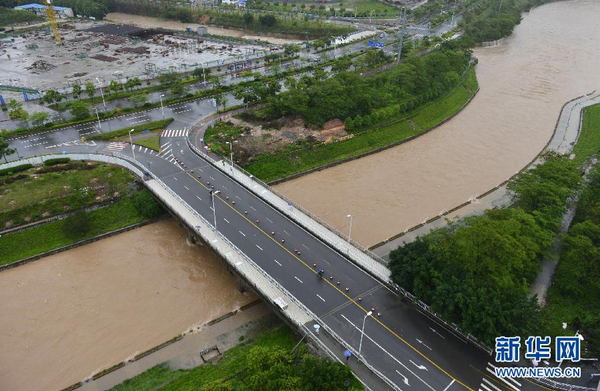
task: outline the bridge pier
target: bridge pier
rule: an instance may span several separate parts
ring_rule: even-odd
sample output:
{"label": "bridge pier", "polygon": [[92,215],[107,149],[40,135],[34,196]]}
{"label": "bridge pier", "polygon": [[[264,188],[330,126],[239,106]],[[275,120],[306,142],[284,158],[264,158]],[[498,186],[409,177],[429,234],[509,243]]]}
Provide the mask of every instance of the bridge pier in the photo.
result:
{"label": "bridge pier", "polygon": [[188,235],[187,238],[188,242],[192,244],[196,244],[196,236],[193,231],[188,231]]}
{"label": "bridge pier", "polygon": [[245,293],[246,289],[246,284],[244,280],[240,277],[238,277],[238,291],[241,293]]}

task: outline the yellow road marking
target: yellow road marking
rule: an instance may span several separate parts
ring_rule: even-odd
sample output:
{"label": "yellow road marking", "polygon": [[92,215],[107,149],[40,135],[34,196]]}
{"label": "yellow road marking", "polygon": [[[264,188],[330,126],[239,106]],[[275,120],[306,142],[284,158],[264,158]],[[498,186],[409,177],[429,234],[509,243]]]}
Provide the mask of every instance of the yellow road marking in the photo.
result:
{"label": "yellow road marking", "polygon": [[[379,320],[378,318],[371,316],[371,318],[377,322],[389,332],[416,352],[440,371],[467,389],[467,390],[474,391],[474,390],[459,380],[455,378],[404,339]],[[312,273],[317,274],[313,267],[309,265],[281,244],[269,234],[245,216],[217,194],[216,197],[236,213],[269,238],[298,261],[308,268]],[[368,312],[352,298],[327,279],[322,279],[359,308],[366,314]],[[186,172],[190,177],[206,189],[209,188],[192,175]]]}

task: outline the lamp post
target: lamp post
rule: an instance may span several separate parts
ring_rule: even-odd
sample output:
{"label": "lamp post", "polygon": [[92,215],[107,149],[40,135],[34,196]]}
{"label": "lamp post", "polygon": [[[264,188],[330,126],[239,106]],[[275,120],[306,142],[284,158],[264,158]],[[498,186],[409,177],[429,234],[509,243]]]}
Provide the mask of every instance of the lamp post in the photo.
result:
{"label": "lamp post", "polygon": [[352,216],[353,215],[349,214],[348,213],[347,218],[351,219],[350,220],[349,230],[348,239],[348,244],[350,244],[352,228]]}
{"label": "lamp post", "polygon": [[211,192],[211,195],[213,212],[214,226],[215,230],[217,230],[217,227],[216,212],[214,199],[216,195],[220,193],[220,191],[216,190],[218,191]]}
{"label": "lamp post", "polygon": [[160,94],[159,96],[161,108],[162,117],[163,119],[165,118],[164,109],[162,98],[164,95],[165,94]]}
{"label": "lamp post", "polygon": [[[100,89],[101,94],[104,108],[106,112],[106,104],[103,92],[103,88],[102,85],[100,85]],[[96,81],[97,80],[99,84],[101,84],[100,79],[96,77]]]}
{"label": "lamp post", "polygon": [[230,155],[231,171],[233,174],[233,151],[232,147],[233,143],[233,139],[232,141],[229,142],[229,141],[225,143],[229,144],[230,150]]}
{"label": "lamp post", "polygon": [[132,142],[132,140],[131,133],[136,129],[131,129],[129,132],[130,144],[131,144],[133,156],[134,160],[136,160],[135,156],[134,145]]}
{"label": "lamp post", "polygon": [[98,122],[98,126],[100,130],[102,129],[101,126],[100,118],[99,117],[98,110],[95,106],[94,109],[96,113]]}
{"label": "lamp post", "polygon": [[362,354],[361,353],[363,337],[364,337],[364,330],[367,317],[371,316],[372,315],[372,311],[370,311],[364,316],[363,323],[361,332],[361,336],[359,346],[358,355]]}

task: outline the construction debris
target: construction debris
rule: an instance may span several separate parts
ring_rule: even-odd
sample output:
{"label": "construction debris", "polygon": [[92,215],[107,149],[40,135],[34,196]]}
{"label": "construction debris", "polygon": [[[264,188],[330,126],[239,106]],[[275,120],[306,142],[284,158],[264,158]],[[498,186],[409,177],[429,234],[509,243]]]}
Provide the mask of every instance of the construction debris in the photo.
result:
{"label": "construction debris", "polygon": [[56,66],[51,64],[44,60],[38,60],[31,64],[31,65],[32,66],[25,68],[29,70],[48,71],[52,69],[57,67]]}

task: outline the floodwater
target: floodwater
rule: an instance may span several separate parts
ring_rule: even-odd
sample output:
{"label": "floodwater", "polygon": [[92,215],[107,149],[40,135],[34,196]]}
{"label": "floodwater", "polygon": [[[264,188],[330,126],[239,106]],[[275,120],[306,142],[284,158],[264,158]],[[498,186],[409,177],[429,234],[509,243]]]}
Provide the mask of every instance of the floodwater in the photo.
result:
{"label": "floodwater", "polygon": [[228,274],[225,264],[206,248],[186,244],[186,231],[178,227],[175,221],[169,220],[146,226],[0,273],[0,389],[4,391],[15,390],[57,390],[81,380],[101,370],[166,341],[196,325],[200,325],[257,299],[252,294],[238,294],[235,278]]}
{"label": "floodwater", "polygon": [[502,182],[521,169],[541,151],[551,136],[562,106],[566,101],[600,88],[600,30],[598,24],[600,0],[576,0],[545,5],[523,15],[523,20],[505,44],[495,47],[478,49],[473,52],[479,60],[477,71],[481,91],[461,113],[438,129],[400,146],[275,186],[280,192],[344,232],[349,229],[348,213],[353,216],[352,237],[365,246],[371,246],[479,195]]}
{"label": "floodwater", "polygon": [[[106,19],[118,23],[135,25],[144,28],[162,28],[176,30],[185,30],[189,27],[196,28],[204,25],[193,23],[184,23],[177,21],[139,15],[134,15],[116,12],[107,14]],[[255,39],[265,41],[276,44],[297,43],[299,39],[291,39],[279,38],[256,35],[250,35],[241,30],[231,29],[227,29],[211,26],[205,26],[209,34],[219,35],[224,36],[239,37],[247,39]]]}

